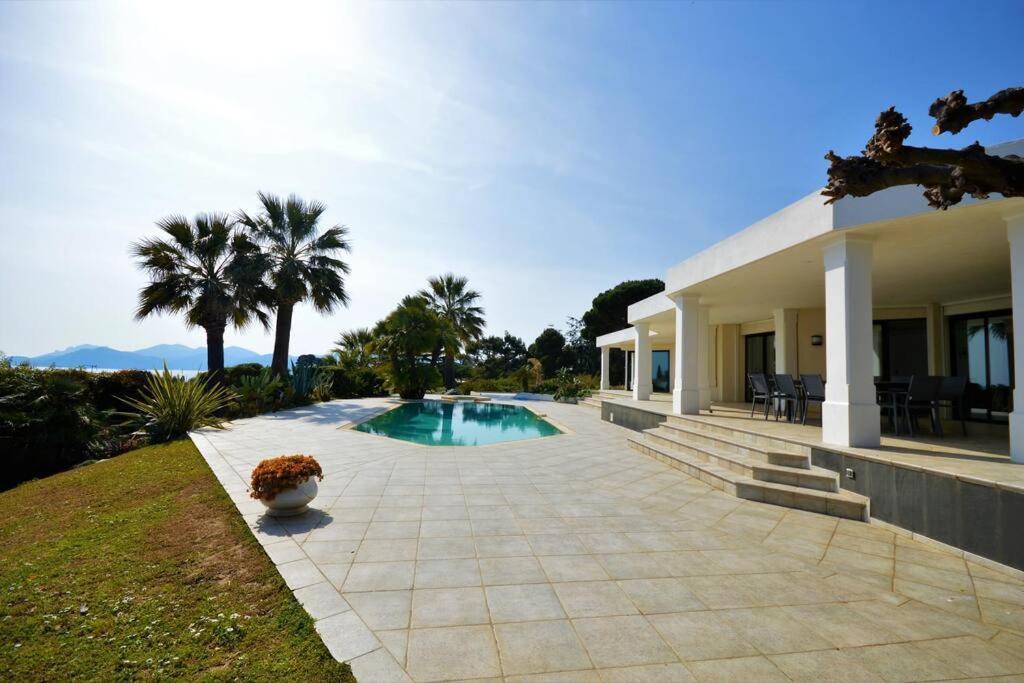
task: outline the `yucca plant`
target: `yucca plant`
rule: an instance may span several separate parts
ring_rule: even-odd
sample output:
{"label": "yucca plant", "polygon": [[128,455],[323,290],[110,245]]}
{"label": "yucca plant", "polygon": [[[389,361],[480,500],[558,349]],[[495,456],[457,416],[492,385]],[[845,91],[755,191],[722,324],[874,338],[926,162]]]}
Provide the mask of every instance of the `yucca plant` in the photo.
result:
{"label": "yucca plant", "polygon": [[138,411],[139,417],[145,420],[145,427],[155,441],[165,441],[186,435],[190,431],[205,427],[222,428],[224,419],[217,414],[236,399],[236,395],[210,378],[203,380],[196,378],[188,380],[170,373],[165,362],[163,371],[152,374],[138,399],[122,398],[123,402]]}

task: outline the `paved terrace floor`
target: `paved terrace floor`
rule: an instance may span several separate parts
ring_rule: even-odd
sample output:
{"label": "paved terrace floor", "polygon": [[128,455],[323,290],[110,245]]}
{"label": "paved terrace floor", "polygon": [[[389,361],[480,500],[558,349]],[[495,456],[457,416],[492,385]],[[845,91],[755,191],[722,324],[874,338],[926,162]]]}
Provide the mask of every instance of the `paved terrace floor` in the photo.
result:
{"label": "paved terrace floor", "polygon": [[[965,476],[987,482],[1024,487],[1024,465],[1010,462],[1008,446],[1008,433],[1005,426],[968,423],[965,437],[958,422],[944,422],[945,437],[931,435],[925,418],[921,419],[922,430],[913,438],[887,433],[888,421],[884,419],[881,448],[875,449],[840,447],[823,444],[820,420],[809,417],[807,426],[775,419],[771,415],[767,421],[759,410],[751,417],[749,403],[713,404],[711,414],[703,410],[701,418],[741,430],[750,430],[811,445],[819,445],[829,449],[845,451],[876,459],[889,460],[958,476]],[[610,398],[601,399],[671,415],[671,394],[656,394],[648,401],[633,401],[627,391],[605,391]]]}
{"label": "paved terrace floor", "polygon": [[[332,403],[240,421],[225,431],[204,430],[193,438],[265,550],[312,617],[332,654],[351,663],[360,681],[485,679],[499,681],[877,680],[898,681],[998,677],[1024,681],[1024,581],[1019,574],[996,571],[870,525],[733,498],[626,447],[624,429],[601,421],[593,407],[535,403],[572,432],[560,436],[484,447],[422,447],[338,427],[386,407],[384,398]],[[313,511],[285,521],[263,517],[261,504],[247,497],[247,475],[261,458],[290,453],[314,454],[326,473]]]}

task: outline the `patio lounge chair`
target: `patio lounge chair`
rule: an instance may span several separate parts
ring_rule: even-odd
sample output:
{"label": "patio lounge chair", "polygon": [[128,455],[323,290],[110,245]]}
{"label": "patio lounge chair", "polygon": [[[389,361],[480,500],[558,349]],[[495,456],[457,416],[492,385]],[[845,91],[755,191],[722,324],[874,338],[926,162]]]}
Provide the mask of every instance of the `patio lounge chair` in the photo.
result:
{"label": "patio lounge chair", "polygon": [[763,373],[748,373],[748,380],[751,386],[752,394],[752,398],[751,417],[753,417],[757,402],[760,400],[764,402],[764,419],[768,419],[769,404],[773,396],[767,380],[767,376]]}
{"label": "patio lounge chair", "polygon": [[[782,404],[788,420],[791,422],[800,417],[799,413],[801,406],[801,399],[796,387],[793,377],[787,374],[774,374],[775,386],[775,392],[773,398],[777,401],[776,405]],[[777,407],[775,416],[778,421],[779,412]]]}
{"label": "patio lounge chair", "polygon": [[823,380],[819,374],[801,374],[800,376],[803,388],[802,424],[806,424],[808,409],[810,403],[815,402],[821,405],[825,400],[825,385]]}

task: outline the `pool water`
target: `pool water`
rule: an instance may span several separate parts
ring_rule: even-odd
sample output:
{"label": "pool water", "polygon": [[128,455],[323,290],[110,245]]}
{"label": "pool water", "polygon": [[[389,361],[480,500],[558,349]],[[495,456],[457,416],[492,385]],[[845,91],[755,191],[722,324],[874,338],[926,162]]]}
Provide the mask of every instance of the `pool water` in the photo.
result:
{"label": "pool water", "polygon": [[421,402],[407,403],[356,426],[355,430],[430,446],[475,446],[556,435],[562,432],[524,407],[491,403],[449,402],[427,400]]}

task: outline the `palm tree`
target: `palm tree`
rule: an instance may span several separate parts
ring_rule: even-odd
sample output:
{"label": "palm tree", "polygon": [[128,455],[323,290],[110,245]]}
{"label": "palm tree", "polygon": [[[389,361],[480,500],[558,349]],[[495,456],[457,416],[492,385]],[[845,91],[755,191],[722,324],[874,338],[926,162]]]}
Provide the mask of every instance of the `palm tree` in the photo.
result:
{"label": "palm tree", "polygon": [[426,391],[437,386],[440,377],[436,368],[423,358],[435,347],[444,324],[425,299],[419,296],[406,296],[395,310],[375,326],[369,351],[379,355],[384,362],[385,373],[390,385],[404,399],[422,399]]}
{"label": "palm tree", "polygon": [[140,290],[136,319],[141,320],[154,313],[184,313],[187,326],[204,328],[207,336],[207,370],[216,378],[224,369],[224,332],[229,323],[240,329],[255,319],[269,329],[269,316],[264,309],[270,304],[269,289],[262,283],[267,266],[266,258],[248,236],[235,230],[233,222],[225,213],[199,214],[193,221],[181,215],[168,216],[156,224],[166,235],[164,239],[148,238],[131,245],[131,253],[140,260],[140,267],[150,275],[150,283]]}
{"label": "palm tree", "polygon": [[336,345],[332,352],[340,359],[346,359],[360,366],[365,365],[369,357],[368,348],[373,339],[373,332],[368,328],[363,327],[342,332],[340,337],[335,343]]}
{"label": "palm tree", "polygon": [[452,388],[455,383],[454,363],[456,355],[462,351],[466,345],[481,338],[483,334],[484,318],[484,309],[476,304],[482,295],[468,288],[468,279],[451,273],[428,279],[429,287],[418,294],[425,299],[430,307],[448,327],[447,334],[442,335],[441,343],[444,349],[444,383],[446,388]]}
{"label": "palm tree", "polygon": [[249,228],[256,241],[265,246],[270,262],[270,280],[277,314],[272,369],[282,377],[287,376],[289,344],[293,310],[296,304],[309,300],[319,313],[330,313],[338,303],[347,307],[348,298],[343,277],[349,273],[348,264],[334,257],[337,253],[350,251],[346,227],[337,225],[319,234],[318,222],[327,207],[318,201],[307,202],[293,194],[283,201],[278,197],[260,192],[258,196],[264,211],[254,218],[240,211],[238,221]]}

